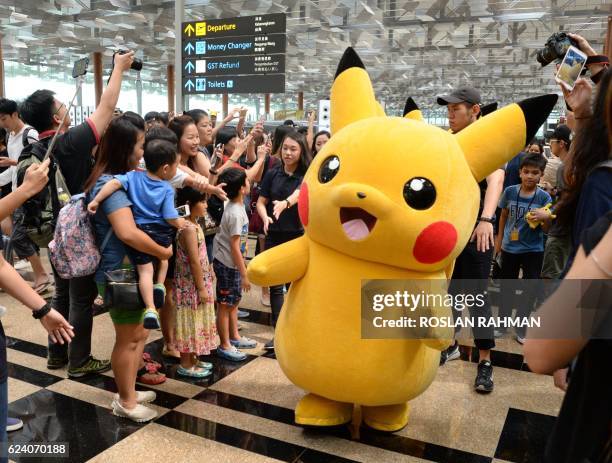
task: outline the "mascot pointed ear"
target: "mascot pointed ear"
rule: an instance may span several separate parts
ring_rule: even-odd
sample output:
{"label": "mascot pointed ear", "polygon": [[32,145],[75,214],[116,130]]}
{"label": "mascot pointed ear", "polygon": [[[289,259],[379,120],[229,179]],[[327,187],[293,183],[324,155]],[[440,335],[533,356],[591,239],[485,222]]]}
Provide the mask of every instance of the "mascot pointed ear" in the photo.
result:
{"label": "mascot pointed ear", "polygon": [[545,121],[557,102],[557,95],[551,94],[528,99],[505,107],[482,118],[461,131],[456,136],[474,177],[478,182],[482,180],[496,169],[500,168],[506,162],[518,154],[533,137]]}
{"label": "mascot pointed ear", "polygon": [[412,97],[408,97],[404,108],[403,117],[409,119],[420,121],[424,121],[422,114],[418,107],[418,106]]}
{"label": "mascot pointed ear", "polygon": [[336,74],[331,90],[331,132],[335,134],[339,130],[353,122],[366,118],[384,115],[384,111],[376,100],[370,79],[361,60],[353,49],[349,46],[344,53],[338,66]]}

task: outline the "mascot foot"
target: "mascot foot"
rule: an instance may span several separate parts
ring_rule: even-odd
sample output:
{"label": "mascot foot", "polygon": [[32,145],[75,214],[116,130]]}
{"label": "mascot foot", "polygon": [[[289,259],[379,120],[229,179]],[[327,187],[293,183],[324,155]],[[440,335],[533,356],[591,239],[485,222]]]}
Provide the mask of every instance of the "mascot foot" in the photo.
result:
{"label": "mascot foot", "polygon": [[312,394],[308,394],[301,399],[296,408],[295,413],[295,420],[297,424],[308,426],[335,426],[344,424],[350,422],[352,418],[353,405],[349,403],[343,403],[334,401]]}
{"label": "mascot foot", "polygon": [[408,417],[409,407],[407,403],[392,405],[371,407],[363,406],[362,407],[363,420],[367,426],[379,431],[390,432],[394,432],[398,431],[406,426],[408,422]]}

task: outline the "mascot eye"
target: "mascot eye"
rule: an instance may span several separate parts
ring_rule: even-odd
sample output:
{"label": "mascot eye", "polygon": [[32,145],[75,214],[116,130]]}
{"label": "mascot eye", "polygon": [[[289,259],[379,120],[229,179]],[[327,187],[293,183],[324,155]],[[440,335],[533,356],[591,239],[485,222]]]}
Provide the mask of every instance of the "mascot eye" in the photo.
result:
{"label": "mascot eye", "polygon": [[340,159],[334,155],[327,158],[323,163],[320,168],[319,173],[319,181],[322,183],[327,183],[331,181],[337,174],[339,170],[340,164]]}
{"label": "mascot eye", "polygon": [[420,177],[416,177],[411,179],[404,185],[403,194],[406,203],[412,208],[419,210],[424,210],[430,208],[434,203],[436,199],[436,190],[433,184],[428,179]]}

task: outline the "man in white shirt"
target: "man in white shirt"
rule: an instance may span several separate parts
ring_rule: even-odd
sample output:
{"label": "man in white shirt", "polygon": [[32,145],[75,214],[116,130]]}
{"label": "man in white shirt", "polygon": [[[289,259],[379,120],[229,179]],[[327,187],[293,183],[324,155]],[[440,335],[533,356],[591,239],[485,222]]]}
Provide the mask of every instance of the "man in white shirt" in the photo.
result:
{"label": "man in white shirt", "polygon": [[[8,154],[7,158],[0,158],[0,167],[10,167],[0,174],[0,187],[11,184],[14,190],[16,186],[17,166],[19,157],[24,147],[38,140],[38,132],[33,128],[23,123],[19,116],[16,102],[5,98],[0,98],[0,126],[8,132],[8,139],[6,143]],[[3,229],[12,231],[11,243],[15,252],[20,259],[27,259],[32,266],[34,274],[34,288],[39,293],[45,292],[52,283],[41,262],[38,248],[18,225],[9,223],[3,224]]]}

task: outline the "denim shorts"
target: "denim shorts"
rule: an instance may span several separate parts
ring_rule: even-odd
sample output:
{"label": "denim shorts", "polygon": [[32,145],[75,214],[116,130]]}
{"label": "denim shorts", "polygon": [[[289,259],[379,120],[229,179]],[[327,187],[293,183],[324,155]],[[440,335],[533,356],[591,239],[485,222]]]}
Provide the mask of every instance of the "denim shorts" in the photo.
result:
{"label": "denim shorts", "polygon": [[[147,224],[137,224],[138,228],[144,232],[154,241],[160,246],[167,247],[171,245],[175,240],[176,232],[174,228],[168,224],[154,223],[149,223]],[[157,260],[155,257],[126,246],[127,254],[135,265],[144,265]]]}
{"label": "denim shorts", "polygon": [[241,285],[241,276],[238,270],[226,266],[216,259],[213,262],[213,268],[217,279],[216,288],[216,297],[218,303],[230,306],[236,306],[240,302],[242,290]]}

